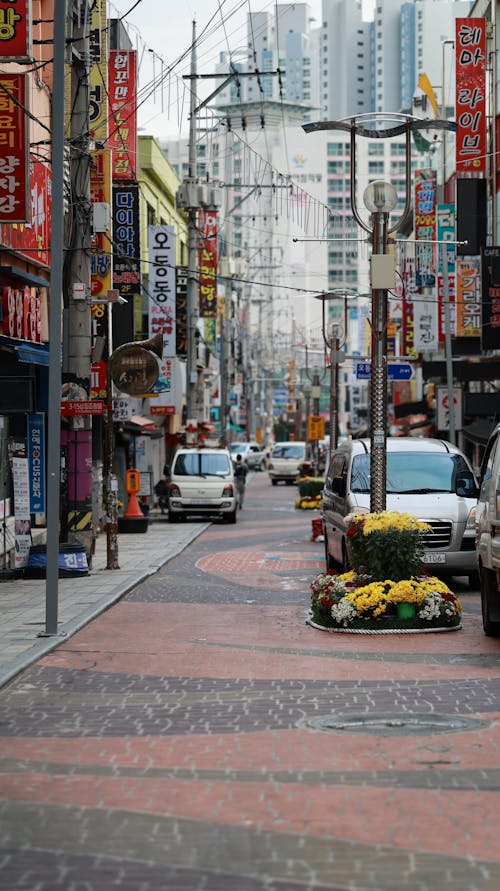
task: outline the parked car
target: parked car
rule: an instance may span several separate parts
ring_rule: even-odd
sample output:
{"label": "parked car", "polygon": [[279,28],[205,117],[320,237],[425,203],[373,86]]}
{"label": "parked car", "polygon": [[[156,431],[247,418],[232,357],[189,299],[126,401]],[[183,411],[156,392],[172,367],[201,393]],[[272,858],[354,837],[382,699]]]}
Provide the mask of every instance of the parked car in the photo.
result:
{"label": "parked car", "polygon": [[203,448],[178,449],[174,457],[170,471],[169,496],[169,522],[175,522],[189,515],[216,515],[223,518],[230,523],[236,523],[236,494],[233,465],[228,449]]}
{"label": "parked car", "polygon": [[302,465],[306,456],[306,443],[298,441],[276,442],[268,459],[267,469],[272,485],[277,485],[278,481],[283,481],[290,485],[294,483],[300,475]]}
{"label": "parked car", "polygon": [[476,543],[480,581],[482,615],[484,632],[490,636],[500,636],[500,424],[497,424],[489,438],[484,455],[480,473],[480,490],[476,518]]}
{"label": "parked car", "polygon": [[[457,447],[443,440],[411,437],[387,438],[386,509],[412,514],[429,525],[432,531],[425,535],[424,566],[433,573],[453,575],[468,575],[470,584],[477,584],[477,560],[475,548],[475,519],[478,491],[477,484],[470,462]],[[321,510],[327,568],[332,570],[336,564],[344,568],[350,567],[346,537],[349,513],[370,512],[370,439],[361,439],[341,444],[332,454],[323,489]]]}
{"label": "parked car", "polygon": [[264,454],[261,445],[256,442],[239,442],[230,444],[230,451],[233,461],[236,460],[237,454],[241,454],[243,461],[249,469],[260,471],[265,469],[266,463]]}

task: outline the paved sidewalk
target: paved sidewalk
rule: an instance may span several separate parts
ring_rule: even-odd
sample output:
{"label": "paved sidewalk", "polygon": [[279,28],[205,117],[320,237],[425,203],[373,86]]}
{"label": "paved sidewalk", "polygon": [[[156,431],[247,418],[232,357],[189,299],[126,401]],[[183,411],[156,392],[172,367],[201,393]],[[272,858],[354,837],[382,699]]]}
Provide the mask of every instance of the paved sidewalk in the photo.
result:
{"label": "paved sidewalk", "polygon": [[46,625],[46,579],[17,579],[0,582],[1,627],[0,632],[0,688],[18,673],[66,640],[146,578],[179,553],[209,526],[207,522],[169,524],[165,518],[154,517],[149,521],[147,533],[137,534],[121,533],[118,537],[118,554],[119,570],[107,570],[106,533],[98,535],[90,573],[76,578],[58,578],[58,634],[44,637]]}

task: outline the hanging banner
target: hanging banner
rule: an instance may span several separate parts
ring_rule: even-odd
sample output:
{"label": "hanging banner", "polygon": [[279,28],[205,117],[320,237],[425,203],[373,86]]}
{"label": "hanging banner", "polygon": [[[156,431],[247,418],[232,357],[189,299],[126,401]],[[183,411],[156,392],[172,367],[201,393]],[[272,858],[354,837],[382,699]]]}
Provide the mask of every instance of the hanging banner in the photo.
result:
{"label": "hanging banner", "polygon": [[[446,332],[445,300],[446,298],[444,291],[444,283],[443,276],[439,274],[438,279],[438,338],[440,343],[445,342]],[[456,337],[456,280],[455,275],[448,275],[448,297],[450,316],[450,334]]]}
{"label": "hanging banner", "polygon": [[188,267],[177,267],[176,272],[176,355],[179,357],[186,357],[187,353],[187,300],[188,278]]}
{"label": "hanging banner", "polygon": [[[14,564],[16,569],[27,565],[31,543],[31,524],[29,488],[28,460],[26,456],[26,445],[24,441],[15,446],[10,458],[14,498],[15,536],[15,555]],[[8,445],[12,449],[12,444]]]}
{"label": "hanging banner", "polygon": [[416,289],[415,266],[415,261],[411,258],[407,257],[403,259],[401,273],[404,284],[404,291],[402,303],[402,334],[403,338],[402,349],[402,355],[407,356],[416,356],[414,344],[414,303],[415,299],[418,295]]}
{"label": "hanging banner", "polygon": [[30,514],[46,513],[45,484],[45,417],[43,413],[28,414],[28,453]]}
{"label": "hanging banner", "polygon": [[30,222],[28,161],[29,153],[29,137],[28,118],[26,111],[29,104],[29,95],[27,87],[27,77],[23,74],[0,74],[0,223]]}
{"label": "hanging banner", "polygon": [[32,47],[32,5],[31,0],[3,0],[1,9],[0,42],[0,58],[2,62],[10,61],[29,62],[33,60]]}
{"label": "hanging banner", "polygon": [[[108,291],[112,289],[112,270],[111,255],[112,233],[109,227],[105,232],[95,232],[92,237],[91,244],[91,293],[93,298],[101,297],[106,300]],[[90,198],[91,204],[106,204],[111,207],[111,152],[103,149],[91,152],[90,189]]]}
{"label": "hanging banner", "polygon": [[481,260],[482,282],[482,300],[481,351],[498,350],[500,339],[500,246],[482,247]]}
{"label": "hanging banner", "polygon": [[163,358],[171,358],[175,356],[176,342],[176,301],[175,278],[175,232],[173,226],[148,226],[149,282],[148,288],[149,318],[149,338],[159,333],[163,334]]}
{"label": "hanging banner", "polygon": [[479,258],[469,258],[467,259],[457,259],[456,268],[456,333],[458,337],[478,337],[481,333],[481,267]]}
{"label": "hanging banner", "polygon": [[109,142],[112,152],[112,178],[114,182],[118,180],[131,181],[137,180],[137,54],[135,50],[111,50],[109,56],[109,76],[108,80],[109,100]]}
{"label": "hanging banner", "polygon": [[135,184],[124,184],[122,185],[113,185],[113,208],[112,212],[113,228],[113,288],[119,290],[121,295],[125,297],[135,293],[140,293],[140,231],[139,205],[139,186]]}
{"label": "hanging banner", "polygon": [[108,106],[107,97],[108,93],[107,68],[107,36],[108,38],[106,0],[93,0],[90,9],[89,49],[90,63],[89,79],[90,83],[89,98],[89,126],[91,135],[94,140],[105,141],[108,135]]}
{"label": "hanging banner", "polygon": [[457,18],[455,47],[456,63],[456,119],[457,123],[456,144],[456,163],[458,175],[467,170],[485,173],[487,152],[486,143],[486,19],[479,18]]}
{"label": "hanging banner", "polygon": [[149,410],[151,415],[171,415],[176,413],[175,379],[174,362],[174,358],[158,359],[159,369],[159,376],[157,381],[150,392],[159,394],[151,403]]}
{"label": "hanging banner", "polygon": [[217,230],[218,219],[216,211],[206,211],[200,210],[198,216],[199,234],[199,313],[200,317],[216,317],[217,313]]}
{"label": "hanging banner", "polygon": [[436,170],[415,170],[415,199],[414,204],[415,212],[415,238],[423,243],[416,248],[416,288],[427,288],[434,287],[436,283],[436,259],[435,250],[436,230],[436,197],[437,181]]}

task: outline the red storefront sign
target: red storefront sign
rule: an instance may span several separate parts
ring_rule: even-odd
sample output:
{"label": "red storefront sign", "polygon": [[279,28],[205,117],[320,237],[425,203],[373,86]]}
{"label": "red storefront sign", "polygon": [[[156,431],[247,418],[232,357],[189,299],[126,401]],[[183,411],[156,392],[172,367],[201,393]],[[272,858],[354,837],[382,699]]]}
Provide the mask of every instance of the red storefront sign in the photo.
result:
{"label": "red storefront sign", "polygon": [[0,333],[11,338],[37,343],[41,343],[41,298],[33,294],[30,287],[16,288],[7,286],[1,288],[2,300],[2,319],[0,323]]}
{"label": "red storefront sign", "polygon": [[90,396],[91,400],[102,399],[107,399],[107,362],[102,360],[97,362],[93,362],[91,366],[90,385]]}
{"label": "red storefront sign", "polygon": [[10,60],[19,62],[32,60],[32,7],[31,0],[3,0],[1,7],[0,32],[0,58],[4,61]]}
{"label": "red storefront sign", "polygon": [[61,415],[64,416],[87,415],[100,415],[104,413],[106,407],[104,402],[99,400],[77,401],[64,400],[60,403],[61,409]]}
{"label": "red storefront sign", "polygon": [[28,140],[27,116],[25,110],[28,101],[27,78],[22,74],[0,74],[0,222],[26,222],[30,220],[29,207]]}
{"label": "red storefront sign", "polygon": [[29,222],[24,223],[0,224],[0,240],[1,244],[21,254],[31,261],[35,260],[46,268],[50,266],[51,207],[52,181],[48,165],[31,157],[29,161],[29,179],[30,205]]}
{"label": "red storefront sign", "polygon": [[456,18],[456,118],[457,122],[456,145],[456,162],[458,174],[468,169],[485,173],[486,167],[486,20],[482,18]]}
{"label": "red storefront sign", "polygon": [[111,50],[109,56],[108,82],[109,98],[109,138],[108,143],[112,152],[112,181],[133,181],[137,180],[137,55],[135,50]]}
{"label": "red storefront sign", "polygon": [[199,317],[216,317],[217,309],[217,228],[218,220],[216,211],[199,211],[199,230],[200,234],[199,241]]}

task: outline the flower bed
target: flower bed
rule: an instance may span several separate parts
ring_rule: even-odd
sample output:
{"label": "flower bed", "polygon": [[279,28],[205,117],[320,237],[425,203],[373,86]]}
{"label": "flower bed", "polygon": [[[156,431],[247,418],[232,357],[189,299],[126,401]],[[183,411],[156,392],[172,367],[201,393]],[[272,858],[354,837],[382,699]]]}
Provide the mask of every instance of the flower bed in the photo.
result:
{"label": "flower bed", "polygon": [[421,565],[422,537],[426,527],[410,515],[384,512],[379,514],[369,514],[351,518],[347,533],[354,570],[341,574],[326,573],[318,575],[311,584],[310,624],[324,629],[359,632],[443,630],[453,630],[461,627],[461,605],[459,600],[442,580],[425,574]]}

